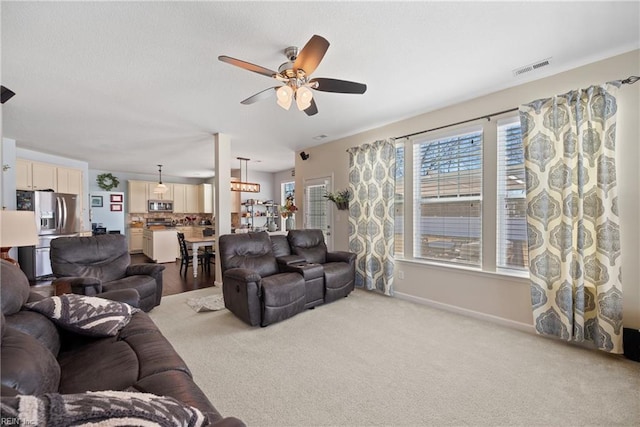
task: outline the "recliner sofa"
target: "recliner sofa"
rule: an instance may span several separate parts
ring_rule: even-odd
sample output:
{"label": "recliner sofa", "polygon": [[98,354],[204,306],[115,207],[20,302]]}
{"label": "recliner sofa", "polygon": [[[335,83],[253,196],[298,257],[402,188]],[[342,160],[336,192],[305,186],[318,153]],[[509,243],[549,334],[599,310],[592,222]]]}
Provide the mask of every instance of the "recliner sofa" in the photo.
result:
{"label": "recliner sofa", "polygon": [[270,236],[265,232],[222,235],[219,240],[220,252],[219,256],[223,279],[223,291],[225,307],[246,323],[253,326],[258,325],[264,326],[293,316],[309,308],[347,296],[354,288],[356,255],[345,251],[328,252],[321,230],[291,230],[287,236],[277,235]]}
{"label": "recliner sofa", "polygon": [[161,303],[163,284],[162,272],[166,267],[156,264],[132,264],[125,236],[118,234],[106,234],[87,237],[62,237],[52,240],[50,254],[52,270],[57,279],[53,281],[53,286],[67,286],[72,293],[93,296],[102,292],[126,289],[135,289],[138,293],[140,298],[139,307],[147,312]]}
{"label": "recliner sofa", "polygon": [[19,268],[3,260],[0,265],[0,290],[2,294],[0,319],[1,339],[0,353],[1,371],[1,394],[3,399],[21,395],[43,396],[48,393],[59,393],[63,395],[108,390],[149,393],[161,396],[169,396],[186,405],[197,408],[207,417],[210,424],[216,426],[245,426],[240,420],[232,417],[224,419],[193,380],[189,368],[145,312],[139,311],[132,315],[130,321],[115,336],[103,337],[92,337],[76,333],[59,327],[45,315],[24,308],[26,303],[41,300],[45,297],[31,291],[27,278]]}

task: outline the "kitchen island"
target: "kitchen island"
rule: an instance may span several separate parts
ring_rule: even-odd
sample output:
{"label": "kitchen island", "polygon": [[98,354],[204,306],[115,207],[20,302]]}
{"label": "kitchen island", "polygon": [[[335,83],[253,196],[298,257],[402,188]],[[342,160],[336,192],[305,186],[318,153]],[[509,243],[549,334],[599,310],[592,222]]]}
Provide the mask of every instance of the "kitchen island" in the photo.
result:
{"label": "kitchen island", "polygon": [[177,237],[177,231],[175,228],[155,229],[147,228],[143,230],[143,254],[155,262],[160,263],[175,262],[177,253],[176,250],[178,244]]}

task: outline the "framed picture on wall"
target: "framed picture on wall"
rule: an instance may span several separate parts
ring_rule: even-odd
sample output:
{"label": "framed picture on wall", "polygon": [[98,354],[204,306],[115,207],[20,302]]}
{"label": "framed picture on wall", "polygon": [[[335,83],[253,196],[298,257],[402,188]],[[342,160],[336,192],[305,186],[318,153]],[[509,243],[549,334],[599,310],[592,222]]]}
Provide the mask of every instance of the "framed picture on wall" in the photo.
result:
{"label": "framed picture on wall", "polygon": [[110,202],[115,203],[122,203],[123,201],[123,196],[120,194],[114,194],[110,195]]}
{"label": "framed picture on wall", "polygon": [[103,197],[94,195],[95,196],[91,196],[91,207],[103,207]]}
{"label": "framed picture on wall", "polygon": [[113,211],[122,211],[123,205],[121,204],[111,204],[110,206],[110,210]]}

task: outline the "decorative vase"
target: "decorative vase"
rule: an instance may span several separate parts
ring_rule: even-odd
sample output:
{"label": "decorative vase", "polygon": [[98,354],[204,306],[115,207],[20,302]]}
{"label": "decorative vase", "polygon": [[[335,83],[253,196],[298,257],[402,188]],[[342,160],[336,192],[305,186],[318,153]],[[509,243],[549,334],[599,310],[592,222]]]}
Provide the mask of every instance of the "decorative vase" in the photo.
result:
{"label": "decorative vase", "polygon": [[293,218],[290,214],[286,219],[285,224],[285,228],[288,232],[288,230],[293,230],[295,227],[295,223]]}
{"label": "decorative vase", "polygon": [[277,230],[277,226],[273,218],[269,218],[268,225],[267,223],[267,228],[269,232],[274,232]]}

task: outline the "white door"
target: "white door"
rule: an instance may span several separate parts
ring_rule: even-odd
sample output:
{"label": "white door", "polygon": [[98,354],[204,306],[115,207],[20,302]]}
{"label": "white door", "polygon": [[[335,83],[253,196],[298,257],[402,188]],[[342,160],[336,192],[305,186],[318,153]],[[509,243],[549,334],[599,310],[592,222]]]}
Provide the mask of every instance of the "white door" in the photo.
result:
{"label": "white door", "polygon": [[320,178],[305,180],[304,187],[304,228],[309,229],[319,229],[323,230],[328,250],[333,250],[333,239],[332,235],[333,221],[327,200],[324,196],[331,187],[331,177]]}

